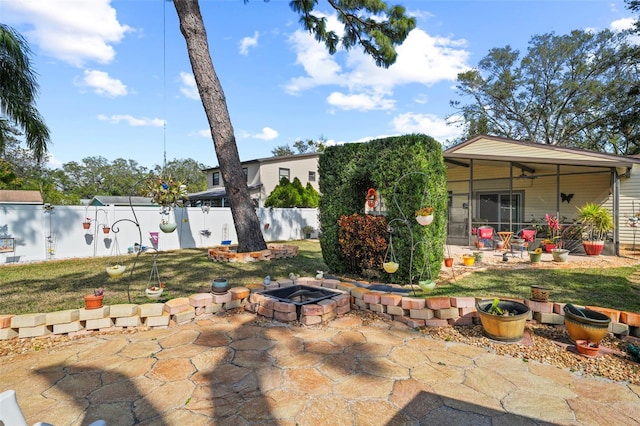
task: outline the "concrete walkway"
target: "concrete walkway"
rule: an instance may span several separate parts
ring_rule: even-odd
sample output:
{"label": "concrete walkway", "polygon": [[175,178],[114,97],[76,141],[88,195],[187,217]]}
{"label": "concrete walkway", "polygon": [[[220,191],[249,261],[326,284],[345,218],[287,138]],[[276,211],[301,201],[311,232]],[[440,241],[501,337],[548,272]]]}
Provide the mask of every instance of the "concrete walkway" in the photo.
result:
{"label": "concrete walkway", "polygon": [[481,348],[432,339],[399,323],[376,321],[365,324],[360,316],[349,314],[323,326],[302,328],[260,321],[246,312],[221,317],[208,316],[191,323],[166,329],[85,337],[50,350],[0,358],[0,391],[13,388],[30,425],[40,420],[57,425],[84,425],[102,417],[110,426],[137,425],[408,425],[431,424],[466,425],[513,425],[544,424],[593,425],[640,424],[640,387],[581,377],[551,366],[495,355]]}

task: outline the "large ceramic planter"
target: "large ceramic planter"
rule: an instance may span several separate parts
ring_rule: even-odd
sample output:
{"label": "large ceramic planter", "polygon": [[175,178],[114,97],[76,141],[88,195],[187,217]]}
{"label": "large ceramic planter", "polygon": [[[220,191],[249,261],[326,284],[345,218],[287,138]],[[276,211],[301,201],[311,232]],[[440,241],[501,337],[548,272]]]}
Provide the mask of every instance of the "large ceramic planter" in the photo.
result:
{"label": "large ceramic planter", "polygon": [[161,223],[159,226],[162,232],[166,233],[170,233],[174,231],[175,231],[176,227],[177,227],[177,223],[173,222],[169,222],[171,223]]}
{"label": "large ceramic planter", "polygon": [[583,246],[584,250],[587,255],[600,255],[603,249],[604,245],[604,241],[583,241]]}
{"label": "large ceramic planter", "polygon": [[578,340],[586,340],[593,343],[599,343],[605,337],[608,332],[609,325],[611,320],[608,316],[599,312],[583,308],[576,307],[570,304],[566,304],[563,309],[565,314],[564,319],[565,326],[569,335],[570,339],[574,342]]}
{"label": "large ceramic planter", "polygon": [[89,310],[93,309],[97,309],[102,308],[104,295],[97,296],[93,295],[86,295],[84,296],[85,304],[85,309]]}
{"label": "large ceramic planter", "polygon": [[558,262],[566,262],[568,258],[569,250],[556,248],[551,251],[553,259],[553,261]]}
{"label": "large ceramic planter", "polygon": [[425,216],[420,215],[416,216],[416,220],[420,225],[425,226],[431,224],[434,218],[433,214]]}
{"label": "large ceramic planter", "polygon": [[479,316],[486,336],[492,339],[505,342],[517,342],[523,338],[525,325],[530,313],[530,309],[525,305],[516,301],[502,300],[498,302],[498,307],[504,311],[515,312],[515,315],[505,316],[492,314],[488,312],[492,305],[492,300],[477,301],[476,308]]}

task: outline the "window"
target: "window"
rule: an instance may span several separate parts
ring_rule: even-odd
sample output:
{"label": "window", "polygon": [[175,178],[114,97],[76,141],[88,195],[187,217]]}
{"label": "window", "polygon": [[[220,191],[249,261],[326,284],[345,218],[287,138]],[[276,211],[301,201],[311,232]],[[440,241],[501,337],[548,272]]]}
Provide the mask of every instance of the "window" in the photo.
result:
{"label": "window", "polygon": [[220,184],[220,173],[218,172],[214,172],[212,175],[212,186],[219,186]]}
{"label": "window", "polygon": [[308,180],[310,182],[315,182],[316,180],[316,172],[312,171],[309,171]]}
{"label": "window", "polygon": [[248,169],[247,167],[243,167],[243,173],[245,177],[245,181],[248,182]]}
{"label": "window", "polygon": [[289,181],[290,179],[290,170],[286,168],[280,168],[279,171],[279,180],[278,178],[279,182],[283,177],[288,179]]}

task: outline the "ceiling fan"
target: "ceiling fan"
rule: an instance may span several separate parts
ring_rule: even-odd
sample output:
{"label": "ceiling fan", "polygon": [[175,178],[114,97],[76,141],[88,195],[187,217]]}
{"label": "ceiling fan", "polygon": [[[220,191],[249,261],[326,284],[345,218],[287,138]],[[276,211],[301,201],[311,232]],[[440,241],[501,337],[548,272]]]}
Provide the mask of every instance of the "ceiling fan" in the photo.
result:
{"label": "ceiling fan", "polygon": [[523,170],[522,170],[520,175],[515,178],[518,179],[535,179],[539,176],[537,176],[530,174],[525,174],[527,173]]}

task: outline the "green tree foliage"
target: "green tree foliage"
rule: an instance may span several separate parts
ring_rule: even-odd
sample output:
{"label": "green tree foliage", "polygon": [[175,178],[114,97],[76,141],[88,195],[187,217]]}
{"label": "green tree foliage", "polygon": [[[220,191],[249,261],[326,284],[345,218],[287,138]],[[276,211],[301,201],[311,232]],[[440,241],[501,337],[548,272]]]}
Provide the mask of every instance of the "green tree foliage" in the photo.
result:
{"label": "green tree foliage", "polygon": [[291,147],[287,145],[282,145],[274,148],[271,152],[273,156],[277,157],[294,155],[295,153]]}
{"label": "green tree foliage", "polygon": [[21,130],[24,134],[27,146],[32,152],[35,159],[41,161],[45,158],[49,136],[49,130],[35,105],[38,91],[38,86],[35,73],[30,63],[31,50],[23,36],[9,26],[0,23],[0,152],[4,151],[8,138],[16,135]]}
{"label": "green tree foliage", "polygon": [[170,174],[176,181],[184,182],[187,186],[187,191],[191,193],[205,191],[207,188],[206,174],[201,170],[208,168],[207,166],[192,159],[173,159],[166,164],[162,169],[160,166],[155,166],[154,170],[156,175]]}
{"label": "green tree foliage", "polygon": [[284,176],[265,201],[265,207],[284,208],[290,208],[294,207],[303,208],[314,208],[318,207],[319,199],[319,193],[308,183],[306,187],[303,187],[300,181],[297,177],[291,182]]}
{"label": "green tree foliage", "polygon": [[638,115],[638,96],[630,96],[629,89],[638,79],[637,62],[630,54],[632,49],[627,40],[628,33],[616,33],[606,30],[596,33],[576,30],[567,35],[545,34],[532,37],[525,55],[509,46],[492,49],[478,64],[477,68],[458,74],[458,94],[470,102],[454,101],[450,102],[463,117],[467,138],[482,134],[487,134],[548,144],[583,148],[626,155],[637,151],[638,126],[627,119]]}
{"label": "green tree foliage", "polygon": [[323,152],[326,146],[326,140],[324,137],[320,137],[317,141],[310,139],[305,140],[307,141],[299,140],[293,143],[293,148],[286,144],[275,148],[271,151],[272,155],[277,157],[282,156],[295,155],[296,153],[293,149],[294,147],[297,151],[297,154],[312,153],[319,152]]}

